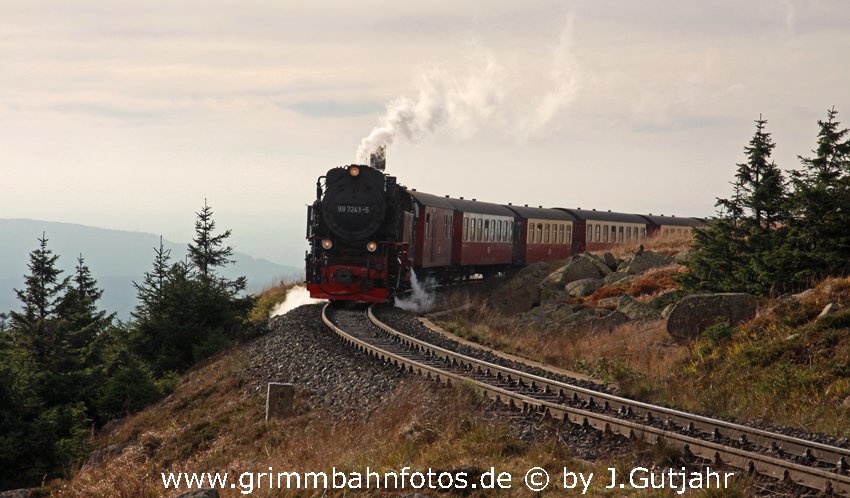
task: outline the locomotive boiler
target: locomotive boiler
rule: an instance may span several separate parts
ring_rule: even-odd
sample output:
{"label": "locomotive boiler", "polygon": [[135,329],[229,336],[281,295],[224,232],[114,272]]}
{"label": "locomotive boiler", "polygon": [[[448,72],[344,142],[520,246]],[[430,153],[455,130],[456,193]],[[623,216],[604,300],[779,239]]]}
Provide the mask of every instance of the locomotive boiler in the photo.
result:
{"label": "locomotive boiler", "polygon": [[308,229],[307,236],[310,246],[306,259],[306,285],[312,297],[324,299],[369,302],[383,302],[408,285],[410,268],[409,256],[412,224],[410,212],[410,199],[405,190],[397,184],[396,178],[383,173],[384,162],[381,155],[374,155],[370,165],[350,165],[333,169],[317,180],[317,199],[308,209]]}

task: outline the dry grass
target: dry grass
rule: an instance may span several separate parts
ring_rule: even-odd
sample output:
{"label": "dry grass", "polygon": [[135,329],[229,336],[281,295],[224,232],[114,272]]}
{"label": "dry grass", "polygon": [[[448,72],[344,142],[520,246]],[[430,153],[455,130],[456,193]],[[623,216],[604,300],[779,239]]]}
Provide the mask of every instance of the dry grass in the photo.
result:
{"label": "dry grass", "polygon": [[[630,379],[624,378],[623,373],[630,372],[634,377],[655,376],[670,369],[672,364],[681,359],[688,351],[685,347],[675,344],[668,335],[661,320],[627,322],[609,332],[594,332],[582,327],[559,330],[539,330],[532,327],[518,325],[513,317],[502,314],[486,305],[479,303],[438,322],[443,328],[464,338],[558,367],[570,370],[578,370],[613,381],[630,383]],[[595,362],[601,359],[615,363],[620,371],[600,372]]]}
{"label": "dry grass", "polygon": [[[108,458],[100,466],[81,469],[70,481],[52,482],[53,495],[71,497],[114,497],[125,498],[175,496],[179,492],[163,490],[160,472],[229,472],[231,476],[244,472],[283,471],[361,471],[368,466],[380,472],[402,468],[454,470],[474,468],[486,470],[492,465],[517,477],[536,464],[553,470],[565,465],[576,469],[567,446],[558,441],[545,440],[530,442],[519,439],[508,423],[487,410],[490,403],[465,386],[446,388],[414,378],[406,380],[368,413],[342,415],[300,401],[292,418],[264,423],[263,399],[241,395],[236,379],[246,360],[240,352],[218,358],[188,374],[174,394],[162,402],[125,420],[115,431],[100,438],[102,448],[114,443],[125,447],[119,454]],[[398,496],[398,492],[350,491],[328,493],[332,495]],[[251,495],[262,498],[282,495],[278,490],[258,489]],[[535,496],[520,486],[504,494],[508,496]],[[220,490],[223,497],[242,496],[237,488]],[[300,491],[293,496],[324,496],[324,491]],[[469,496],[487,496],[485,492]]]}
{"label": "dry grass", "polygon": [[[827,279],[819,285],[811,295],[799,301],[790,300],[772,301],[751,321],[721,334],[704,336],[692,344],[688,355],[679,365],[679,369],[669,375],[666,389],[659,389],[657,396],[683,407],[741,419],[755,419],[777,424],[793,426],[850,438],[850,427],[846,424],[850,411],[840,405],[850,394],[850,315],[850,279]],[[814,320],[827,303],[838,303],[844,308],[822,320]],[[691,391],[699,391],[699,396],[691,395]]]}
{"label": "dry grass", "polygon": [[675,280],[676,276],[687,270],[684,266],[676,265],[651,269],[639,275],[635,279],[623,284],[606,285],[585,299],[586,302],[595,303],[602,299],[627,295],[644,300],[657,296],[662,293],[680,289],[679,285]]}
{"label": "dry grass", "polygon": [[[850,410],[841,405],[850,392],[850,279],[830,279],[821,283],[810,296],[798,301],[788,299],[768,303],[754,319],[738,327],[712,330],[688,346],[675,343],[666,332],[663,321],[629,322],[609,332],[590,332],[581,329],[543,330],[517,324],[517,319],[480,304],[449,316],[440,323],[443,328],[465,338],[562,368],[576,370],[594,377],[617,382],[628,396],[694,411],[743,420],[755,420],[850,438],[850,428],[846,423]],[[631,284],[615,286],[606,294],[594,294],[590,300],[629,293],[643,300],[675,288],[672,277],[679,269],[671,267],[649,272]],[[814,319],[827,303],[838,303],[844,309],[817,323]]]}

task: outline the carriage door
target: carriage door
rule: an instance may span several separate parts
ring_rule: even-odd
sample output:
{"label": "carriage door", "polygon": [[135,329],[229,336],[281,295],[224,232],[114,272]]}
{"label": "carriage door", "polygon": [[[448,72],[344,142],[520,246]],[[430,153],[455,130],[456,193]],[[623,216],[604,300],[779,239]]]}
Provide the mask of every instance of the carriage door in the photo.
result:
{"label": "carriage door", "polygon": [[436,228],[438,224],[438,218],[436,214],[436,209],[431,209],[430,237],[431,241],[430,250],[430,262],[433,263],[436,259],[436,251],[437,243],[436,235],[437,231]]}
{"label": "carriage door", "polygon": [[526,247],[521,242],[521,238],[527,237],[525,225],[520,219],[517,219],[512,232],[513,264],[517,266],[522,266],[525,262]]}

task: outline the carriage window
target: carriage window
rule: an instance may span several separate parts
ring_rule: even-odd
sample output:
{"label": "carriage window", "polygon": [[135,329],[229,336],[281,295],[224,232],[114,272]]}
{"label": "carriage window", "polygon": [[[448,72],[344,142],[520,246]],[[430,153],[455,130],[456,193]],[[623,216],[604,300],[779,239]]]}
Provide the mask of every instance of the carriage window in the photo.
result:
{"label": "carriage window", "polygon": [[593,225],[588,224],[587,227],[586,242],[591,242],[593,239]]}
{"label": "carriage window", "polygon": [[529,224],[529,228],[528,241],[529,243],[533,243],[534,241],[535,228],[533,224]]}
{"label": "carriage window", "polygon": [[565,242],[565,226],[560,224],[559,229],[559,235],[558,242],[562,244]]}
{"label": "carriage window", "polygon": [[550,241],[550,224],[545,224],[545,240],[544,238],[545,243],[549,243]]}
{"label": "carriage window", "polygon": [[640,238],[643,239],[646,237],[646,231],[645,227],[641,227],[640,230]]}
{"label": "carriage window", "polygon": [[508,222],[507,229],[508,230],[507,239],[508,241],[512,241],[512,226],[513,226],[512,222]]}
{"label": "carriage window", "polygon": [[572,239],[572,225],[567,225],[566,230],[566,242],[571,245]]}
{"label": "carriage window", "polygon": [[603,242],[608,242],[609,238],[609,227],[608,225],[604,225],[603,228]]}
{"label": "carriage window", "polygon": [[536,238],[539,244],[543,242],[543,224],[538,222],[537,227],[537,231]]}
{"label": "carriage window", "polygon": [[464,217],[463,222],[463,241],[467,241],[468,239],[469,219]]}
{"label": "carriage window", "polygon": [[624,241],[624,227],[622,226],[619,227],[618,236],[618,241],[621,243],[625,242]]}
{"label": "carriage window", "polygon": [[595,225],[594,228],[594,241],[599,242],[601,242],[601,225]]}
{"label": "carriage window", "polygon": [[503,223],[500,219],[497,223],[497,235],[496,240],[501,243],[503,234],[502,232],[503,228]]}

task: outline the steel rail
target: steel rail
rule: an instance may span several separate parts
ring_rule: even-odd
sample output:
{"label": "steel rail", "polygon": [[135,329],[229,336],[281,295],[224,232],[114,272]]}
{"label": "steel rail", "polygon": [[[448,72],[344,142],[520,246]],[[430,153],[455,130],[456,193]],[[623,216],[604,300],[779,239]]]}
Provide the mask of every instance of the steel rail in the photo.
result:
{"label": "steel rail", "polygon": [[838,447],[743,425],[642,402],[553,380],[463,355],[412,337],[396,330],[378,318],[371,307],[367,311],[370,321],[386,332],[402,341],[418,347],[438,357],[461,363],[468,364],[519,383],[548,392],[556,393],[591,405],[595,404],[605,406],[609,409],[650,421],[659,419],[678,424],[692,433],[698,431],[717,439],[724,437],[744,443],[756,444],[779,453],[788,452],[801,459],[819,461],[835,468],[846,468],[850,460],[850,449]]}
{"label": "steel rail", "polygon": [[[473,364],[487,363],[443,350],[451,357],[437,357],[450,365],[431,365],[405,355],[386,350],[386,345],[377,345],[357,337],[336,325],[328,316],[329,303],[323,308],[322,317],[324,323],[345,341],[363,352],[411,372],[415,372],[443,382],[469,382],[488,397],[513,406],[522,406],[524,411],[540,413],[546,417],[560,418],[564,422],[587,425],[604,432],[615,433],[649,442],[665,441],[683,447],[686,452],[708,460],[781,479],[787,479],[815,489],[830,490],[841,495],[850,496],[850,476],[777,458],[760,453],[748,451],[638,422],[536,398],[446,370],[453,367],[472,369]],[[410,337],[396,331],[395,338],[405,346],[414,350],[420,346],[401,337]],[[428,348],[423,348],[422,359],[433,362],[433,358],[428,358]],[[367,317],[370,321],[375,317],[370,308]],[[389,333],[385,328],[375,324],[382,330]],[[484,370],[477,368],[479,374]],[[497,376],[491,370],[490,375]]]}

